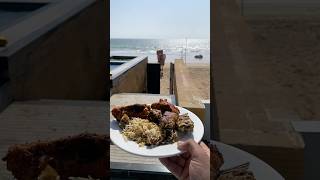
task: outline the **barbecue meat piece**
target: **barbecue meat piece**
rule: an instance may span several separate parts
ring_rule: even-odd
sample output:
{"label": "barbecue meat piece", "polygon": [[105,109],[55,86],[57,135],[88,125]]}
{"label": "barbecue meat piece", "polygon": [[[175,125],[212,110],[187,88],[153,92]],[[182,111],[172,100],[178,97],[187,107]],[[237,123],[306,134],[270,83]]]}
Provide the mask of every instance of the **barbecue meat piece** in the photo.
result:
{"label": "barbecue meat piece", "polygon": [[148,117],[148,121],[149,119],[150,121],[158,124],[161,118],[162,118],[162,114],[160,110],[156,109],[152,109],[149,113]]}
{"label": "barbecue meat piece", "polygon": [[177,138],[178,138],[177,132],[173,129],[162,129],[162,136],[164,139],[165,140],[160,143],[163,144],[168,144],[172,143],[177,142]]}
{"label": "barbecue meat piece", "polygon": [[163,113],[167,111],[173,112],[179,114],[180,114],[180,113],[179,109],[172,104],[167,101],[167,99],[160,99],[159,102],[155,103],[154,102],[151,106],[152,109],[156,109],[161,110],[162,114]]}
{"label": "barbecue meat piece", "polygon": [[163,115],[161,119],[160,118],[159,126],[164,129],[174,129],[176,127],[176,123],[179,117],[179,115],[173,112],[166,111]]}
{"label": "barbecue meat piece", "polygon": [[137,118],[147,119],[150,111],[151,110],[150,106],[149,106],[145,104],[133,104],[135,105],[122,106],[113,108],[111,112],[112,112],[112,115],[117,119],[115,120],[120,121],[124,114],[128,114],[126,115],[130,118],[136,117]]}
{"label": "barbecue meat piece", "polygon": [[12,172],[13,176],[18,180],[33,180],[37,179],[43,170],[48,166],[53,168],[59,175],[61,180],[65,180],[71,177],[81,177],[86,178],[89,176],[96,179],[101,178],[105,178],[108,176],[109,162],[108,155],[109,157],[109,151],[108,147],[110,142],[108,135],[101,135],[86,133],[74,136],[51,141],[42,141],[18,145],[14,145],[10,147],[7,154],[3,159],[7,164],[7,169]]}
{"label": "barbecue meat piece", "polygon": [[182,114],[184,115],[180,115],[178,119],[176,125],[177,123],[177,126],[178,130],[184,132],[188,132],[193,131],[194,125],[193,121],[192,121],[188,115],[189,114]]}

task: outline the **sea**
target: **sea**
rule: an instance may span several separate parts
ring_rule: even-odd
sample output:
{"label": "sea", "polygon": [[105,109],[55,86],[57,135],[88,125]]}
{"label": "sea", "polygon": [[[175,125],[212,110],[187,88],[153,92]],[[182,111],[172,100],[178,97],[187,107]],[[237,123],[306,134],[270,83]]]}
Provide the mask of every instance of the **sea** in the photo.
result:
{"label": "sea", "polygon": [[[149,62],[157,62],[157,58],[156,53],[157,50],[162,49],[166,55],[166,59],[165,63],[174,62],[175,59],[183,59],[187,63],[193,63],[210,64],[210,39],[117,39],[113,38],[115,39],[110,39],[110,55],[113,56],[121,55],[140,56],[148,56]],[[196,55],[202,55],[202,59],[195,58]]]}

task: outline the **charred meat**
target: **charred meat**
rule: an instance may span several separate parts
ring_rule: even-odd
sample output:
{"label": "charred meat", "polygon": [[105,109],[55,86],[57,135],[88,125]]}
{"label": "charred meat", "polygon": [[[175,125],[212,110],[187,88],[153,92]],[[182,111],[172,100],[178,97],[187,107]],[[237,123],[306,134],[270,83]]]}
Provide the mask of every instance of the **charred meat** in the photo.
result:
{"label": "charred meat", "polygon": [[172,112],[179,114],[180,113],[179,109],[172,104],[167,101],[167,99],[160,99],[159,102],[155,103],[154,102],[151,106],[152,109],[156,109],[161,110],[162,114],[163,113],[167,111]]}
{"label": "charred meat", "polygon": [[137,118],[147,119],[150,111],[151,110],[150,106],[149,106],[145,104],[133,104],[135,105],[130,105],[126,106],[116,107],[112,109],[112,115],[117,119],[115,120],[120,121],[124,114],[128,114],[126,115],[130,118],[136,117]]}
{"label": "charred meat", "polygon": [[162,118],[162,114],[160,110],[156,109],[152,109],[149,113],[148,118],[151,122],[159,123],[160,119]]}
{"label": "charred meat", "polygon": [[179,119],[179,115],[173,112],[166,111],[163,115],[161,119],[160,118],[159,126],[164,129],[175,129],[177,120]]}

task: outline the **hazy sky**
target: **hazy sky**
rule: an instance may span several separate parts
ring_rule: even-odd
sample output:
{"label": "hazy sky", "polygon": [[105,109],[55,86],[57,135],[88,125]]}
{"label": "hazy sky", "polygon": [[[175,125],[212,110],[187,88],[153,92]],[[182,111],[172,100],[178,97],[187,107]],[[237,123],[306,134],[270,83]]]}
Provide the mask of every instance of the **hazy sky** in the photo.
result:
{"label": "hazy sky", "polygon": [[110,12],[110,34],[111,38],[210,38],[210,0],[110,0],[111,7]]}

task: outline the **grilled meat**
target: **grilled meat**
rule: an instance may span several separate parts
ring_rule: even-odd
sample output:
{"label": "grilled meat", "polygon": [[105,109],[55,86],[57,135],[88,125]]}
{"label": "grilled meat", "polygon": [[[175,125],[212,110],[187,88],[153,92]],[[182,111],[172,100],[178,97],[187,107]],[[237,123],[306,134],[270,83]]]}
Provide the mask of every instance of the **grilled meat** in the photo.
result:
{"label": "grilled meat", "polygon": [[151,106],[152,109],[156,109],[161,110],[162,114],[163,113],[167,111],[173,112],[178,114],[180,113],[179,109],[172,104],[167,101],[167,99],[160,99],[159,102],[155,103],[154,102]]}
{"label": "grilled meat", "polygon": [[160,118],[159,126],[164,129],[175,129],[177,120],[178,120],[179,116],[179,115],[173,112],[166,111],[163,115],[161,119]]}
{"label": "grilled meat", "polygon": [[149,112],[148,119],[149,120],[152,122],[159,123],[160,119],[162,118],[162,114],[160,110],[156,109],[153,109]]}
{"label": "grilled meat", "polygon": [[130,105],[126,106],[116,107],[112,109],[112,115],[117,119],[115,120],[120,121],[124,114],[128,114],[126,115],[130,118],[136,117],[137,118],[147,119],[150,111],[151,110],[150,106],[149,106],[145,104],[133,104],[135,105]]}

